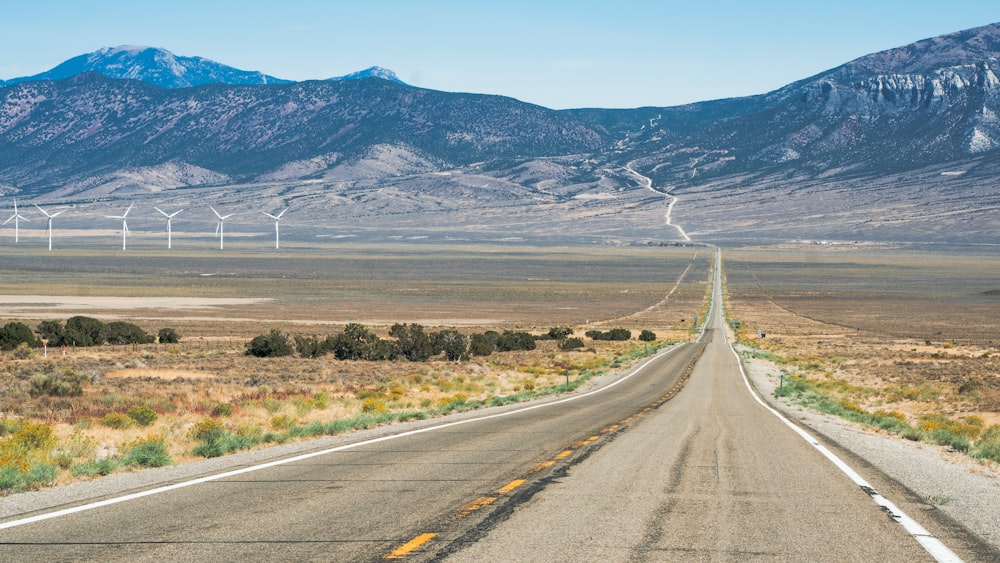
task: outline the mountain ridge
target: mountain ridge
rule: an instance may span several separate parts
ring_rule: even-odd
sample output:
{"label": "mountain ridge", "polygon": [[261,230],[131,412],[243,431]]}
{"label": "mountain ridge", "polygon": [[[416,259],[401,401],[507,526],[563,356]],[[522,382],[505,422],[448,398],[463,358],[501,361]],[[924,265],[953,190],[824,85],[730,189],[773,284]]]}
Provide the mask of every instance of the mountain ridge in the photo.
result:
{"label": "mountain ridge", "polygon": [[[105,198],[190,188],[250,197],[261,186],[280,183],[287,194],[314,193],[329,206],[363,190],[373,224],[401,213],[453,214],[447,224],[481,230],[471,210],[501,222],[510,210],[557,209],[586,221],[549,221],[572,231],[597,221],[610,233],[620,230],[619,218],[635,236],[656,230],[629,222],[625,213],[654,217],[664,191],[700,207],[687,210],[687,232],[729,236],[747,229],[784,233],[807,227],[820,237],[856,232],[891,238],[919,224],[914,236],[930,232],[931,217],[961,217],[943,237],[998,236],[1000,221],[989,212],[1000,204],[990,173],[1000,168],[1000,24],[992,24],[869,55],[763,94],[669,107],[553,110],[502,96],[439,92],[389,80],[324,80],[256,85],[207,84],[174,90],[87,72],[62,80],[17,83],[0,88],[0,191],[34,197]],[[801,212],[773,211],[765,224],[755,218],[733,223],[733,212],[715,208],[711,197],[741,198],[739,204],[759,207],[779,193],[797,194],[797,185],[821,196],[830,186],[857,185],[856,192],[824,207],[802,202],[814,218],[803,224]],[[906,226],[873,226],[863,211],[877,209],[907,217]],[[892,192],[936,211],[913,215],[907,200],[886,204]],[[650,179],[646,189],[626,168]],[[551,225],[535,222],[531,228],[551,233]],[[905,190],[883,182],[890,177]]]}

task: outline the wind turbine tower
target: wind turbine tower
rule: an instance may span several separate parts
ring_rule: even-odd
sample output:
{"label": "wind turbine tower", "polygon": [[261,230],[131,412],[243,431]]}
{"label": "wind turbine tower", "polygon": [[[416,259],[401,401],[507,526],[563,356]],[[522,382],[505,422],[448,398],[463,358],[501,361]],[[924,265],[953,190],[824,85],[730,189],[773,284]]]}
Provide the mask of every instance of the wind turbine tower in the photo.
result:
{"label": "wind turbine tower", "polygon": [[20,215],[18,211],[16,198],[14,198],[14,214],[3,223],[4,226],[12,220],[13,220],[15,224],[15,244],[17,244],[19,240],[19,220],[24,220],[30,223],[30,220]]}
{"label": "wind turbine tower", "polygon": [[178,214],[183,211],[183,209],[173,212],[175,213],[169,214],[154,206],[157,211],[167,218],[168,250],[172,248],[172,233],[171,224],[172,218]]}
{"label": "wind turbine tower", "polygon": [[123,252],[126,249],[126,238],[129,233],[126,218],[128,214],[131,210],[134,204],[133,202],[124,213],[122,216],[104,216],[109,218],[122,219]]}
{"label": "wind turbine tower", "polygon": [[275,228],[275,249],[279,249],[279,242],[280,236],[279,229],[279,225],[281,217],[290,209],[286,207],[286,208],[276,215],[268,214],[270,213],[261,212],[268,217],[274,220]]}
{"label": "wind turbine tower", "polygon": [[50,214],[36,204],[35,203],[35,207],[44,214],[47,218],[48,244],[48,250],[51,251],[52,249],[52,226],[53,218],[64,212],[66,210],[61,210],[52,214]]}
{"label": "wind turbine tower", "polygon": [[224,220],[228,218],[235,214],[224,215],[224,216],[219,214],[214,208],[210,206],[210,210],[211,209],[218,219],[217,227],[216,231],[216,235],[220,237],[220,250],[224,249]]}

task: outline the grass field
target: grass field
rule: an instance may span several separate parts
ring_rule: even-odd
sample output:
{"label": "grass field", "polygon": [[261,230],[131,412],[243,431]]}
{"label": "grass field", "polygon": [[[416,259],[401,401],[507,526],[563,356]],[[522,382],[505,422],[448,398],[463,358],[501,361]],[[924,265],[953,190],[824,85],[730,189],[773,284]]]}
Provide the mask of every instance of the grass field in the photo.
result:
{"label": "grass field", "polygon": [[913,439],[924,438],[975,453],[993,439],[997,451],[983,457],[1000,460],[1000,338],[1000,258],[990,250],[953,248],[946,252],[900,247],[852,247],[830,248],[806,246],[783,248],[740,248],[724,252],[729,318],[740,321],[739,339],[753,355],[775,361],[788,376],[794,394],[810,406],[849,418],[864,418]]}
{"label": "grass field", "polygon": [[[279,252],[241,251],[238,244],[225,252],[97,251],[79,249],[42,253],[8,249],[2,253],[0,319],[36,326],[40,321],[80,315],[135,323],[151,334],[170,326],[182,336],[180,343],[48,350],[6,351],[0,377],[3,440],[0,444],[0,490],[18,490],[140,466],[174,462],[292,439],[527,398],[577,384],[691,334],[692,318],[705,308],[712,252],[702,247],[550,247],[330,244],[320,247],[292,247]],[[586,341],[584,349],[563,351],[555,340],[539,340],[537,350],[475,356],[467,361],[339,361],[330,356],[259,359],[243,354],[248,339],[275,329],[290,335],[326,337],[351,322],[364,324],[385,339],[392,323],[420,323],[430,331],[454,327],[465,333],[512,330],[544,334],[552,327],[570,326],[580,338],[589,329],[629,328],[634,333],[631,342]],[[656,332],[655,343],[640,343],[634,338],[643,328]],[[79,382],[81,393],[63,395],[38,389],[62,389]]]}

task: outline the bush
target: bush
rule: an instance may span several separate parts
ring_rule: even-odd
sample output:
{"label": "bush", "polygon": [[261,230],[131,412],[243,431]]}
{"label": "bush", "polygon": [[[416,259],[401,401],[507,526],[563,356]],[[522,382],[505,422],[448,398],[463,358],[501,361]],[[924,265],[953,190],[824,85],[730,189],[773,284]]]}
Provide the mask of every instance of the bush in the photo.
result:
{"label": "bush", "polygon": [[36,348],[41,346],[41,342],[37,339],[31,329],[26,325],[20,322],[9,322],[0,329],[0,349],[5,350],[13,350],[24,344],[30,347]]}
{"label": "bush", "polygon": [[126,429],[132,426],[132,419],[126,414],[118,412],[114,412],[104,415],[99,422],[102,426],[115,429]]}
{"label": "bush", "polygon": [[474,356],[487,356],[493,353],[495,349],[496,338],[490,336],[490,333],[496,337],[500,336],[496,333],[491,331],[483,334],[478,333],[470,335],[469,349],[469,353]]}
{"label": "bush", "polygon": [[362,325],[357,323],[349,323],[341,334],[327,338],[327,345],[338,360],[373,360],[371,361],[394,359],[396,354],[396,346],[392,343],[383,341],[378,336],[371,332]]}
{"label": "bush", "polygon": [[280,332],[276,329],[272,329],[269,334],[256,336],[246,346],[246,354],[258,357],[278,357],[291,355],[294,351],[288,336]]}
{"label": "bush", "polygon": [[573,329],[569,327],[553,327],[548,331],[547,335],[549,339],[556,340],[561,340],[566,338],[574,333]]}
{"label": "bush", "polygon": [[163,328],[159,330],[157,340],[162,344],[174,344],[179,343],[181,338],[174,328]]}
{"label": "bush", "polygon": [[398,353],[410,361],[416,361],[420,362],[425,361],[435,352],[430,338],[424,331],[422,326],[415,323],[407,325],[397,323],[390,328],[389,335],[397,339],[397,345]]}
{"label": "bush", "polygon": [[147,406],[136,406],[129,409],[126,413],[126,415],[140,426],[148,426],[156,420],[157,416],[156,412],[151,408]]}
{"label": "bush", "polygon": [[143,468],[160,467],[168,465],[172,462],[168,452],[166,443],[164,438],[151,436],[133,443],[121,460],[122,465],[129,466],[138,466]]}
{"label": "bush", "polygon": [[558,345],[559,349],[564,351],[568,350],[579,349],[584,347],[584,341],[580,338],[574,337],[572,338],[567,338],[561,341]]}
{"label": "bush", "polygon": [[91,477],[104,476],[113,472],[118,467],[118,463],[115,459],[105,458],[106,459],[93,460],[81,463],[71,467],[70,472],[73,476],[80,477]]}
{"label": "bush", "polygon": [[638,340],[645,342],[652,342],[656,340],[656,335],[651,331],[647,329],[643,329],[639,336]]}
{"label": "bush", "polygon": [[41,339],[48,339],[48,346],[56,347],[64,344],[64,328],[60,322],[53,320],[46,320],[37,325],[36,329]]}
{"label": "bush", "polygon": [[68,368],[61,374],[52,374],[44,376],[38,376],[31,379],[29,393],[32,397],[44,395],[59,397],[75,397],[83,394],[83,383],[87,381],[87,377]]}
{"label": "bush", "polygon": [[443,352],[448,360],[453,361],[460,361],[468,358],[469,350],[469,338],[454,329],[449,329],[433,333],[432,337],[435,353]]}
{"label": "bush", "polygon": [[107,343],[116,345],[153,343],[155,339],[138,326],[131,323],[120,321],[115,321],[106,325],[105,329]]}
{"label": "bush", "polygon": [[593,330],[585,332],[585,336],[594,340],[603,341],[626,341],[631,339],[631,331],[623,328],[614,328],[605,332],[597,330]]}
{"label": "bush", "polygon": [[98,346],[105,343],[107,336],[107,328],[100,320],[83,316],[74,316],[67,320],[66,323],[63,336],[64,344],[75,346]]}
{"label": "bush", "polygon": [[300,356],[308,358],[316,358],[326,354],[330,351],[329,340],[321,340],[315,337],[309,337],[295,336],[295,348]]}
{"label": "bush", "polygon": [[531,334],[526,332],[504,331],[499,337],[496,342],[496,350],[501,352],[526,350],[525,351],[535,350],[536,346],[535,338]]}

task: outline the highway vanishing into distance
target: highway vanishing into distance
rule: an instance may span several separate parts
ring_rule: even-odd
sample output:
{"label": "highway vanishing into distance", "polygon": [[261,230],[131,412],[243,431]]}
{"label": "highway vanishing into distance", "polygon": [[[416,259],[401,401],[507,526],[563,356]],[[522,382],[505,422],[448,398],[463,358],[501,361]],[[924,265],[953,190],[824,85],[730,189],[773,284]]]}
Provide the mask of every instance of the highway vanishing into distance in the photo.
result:
{"label": "highway vanishing into distance", "polygon": [[671,561],[682,560],[907,561],[976,559],[975,543],[961,528],[939,521],[933,510],[858,461],[833,453],[796,430],[755,398],[727,341],[721,312],[720,263],[716,262],[712,311],[700,340],[672,348],[611,383],[567,397],[429,421],[374,438],[347,437],[334,446],[254,466],[249,465],[145,489],[11,517],[0,522],[0,561],[125,561],[270,560],[374,561],[383,559],[473,561]]}

